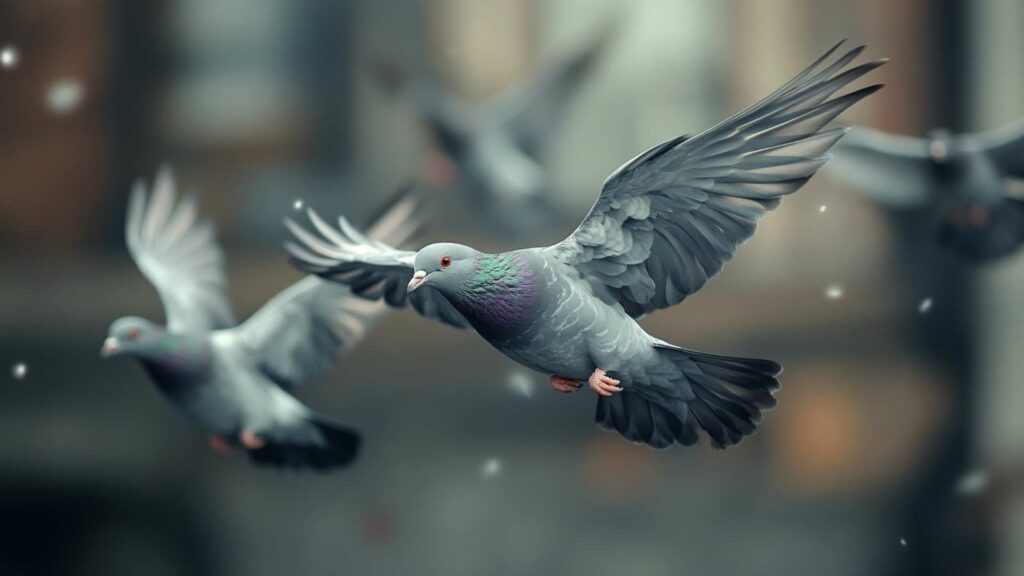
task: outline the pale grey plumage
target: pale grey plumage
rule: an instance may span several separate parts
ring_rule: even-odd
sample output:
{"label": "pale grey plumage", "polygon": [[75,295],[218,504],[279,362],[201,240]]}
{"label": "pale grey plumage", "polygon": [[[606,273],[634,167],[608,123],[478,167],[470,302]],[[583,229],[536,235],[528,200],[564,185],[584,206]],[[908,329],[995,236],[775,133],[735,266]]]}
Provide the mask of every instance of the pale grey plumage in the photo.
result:
{"label": "pale grey plumage", "polygon": [[962,257],[975,262],[990,261],[1011,254],[1024,243],[1024,199],[1016,197],[1007,180],[1024,178],[1024,120],[1003,128],[984,133],[955,135],[944,130],[932,131],[926,139],[890,134],[866,128],[857,128],[837,146],[836,160],[829,166],[829,173],[887,207],[899,210],[918,210],[927,213],[935,222],[938,241]]}
{"label": "pale grey plumage", "polygon": [[[167,328],[140,319],[126,318],[114,322],[103,353],[128,353],[138,358],[167,397],[208,431],[235,440],[243,431],[257,436],[265,445],[249,452],[255,462],[299,468],[326,469],[346,465],[355,457],[360,442],[359,435],[316,414],[286,392],[325,371],[341,353],[357,344],[372,324],[386,313],[387,306],[353,296],[348,288],[310,275],[277,295],[245,322],[234,327],[225,288],[222,253],[208,222],[198,220],[194,197],[177,202],[170,169],[161,169],[148,202],[145,186],[140,183],[133,190],[126,230],[128,246],[140,269],[156,286],[167,311]],[[418,225],[413,204],[407,198],[394,206],[375,226],[370,236],[401,244]]]}
{"label": "pale grey plumage", "polygon": [[824,127],[845,109],[881,87],[875,85],[832,98],[838,90],[882,64],[882,60],[846,68],[863,50],[859,47],[828,63],[837,46],[766,99],[692,138],[681,137],[655,147],[629,161],[608,178],[592,210],[572,235],[555,246],[487,255],[457,244],[432,244],[413,254],[362,241],[343,218],[337,231],[309,213],[319,236],[290,225],[299,243],[288,245],[295,264],[308,271],[352,285],[353,274],[360,274],[362,284],[387,283],[396,291],[405,280],[413,297],[426,293],[446,301],[463,320],[500,351],[529,368],[571,380],[586,380],[601,369],[619,380],[624,391],[599,398],[596,421],[630,439],[661,448],[676,442],[689,446],[697,441],[697,428],[704,429],[716,447],[733,444],[754,431],[764,409],[772,406],[780,368],[775,362],[712,355],[677,347],[646,334],[634,319],[651,311],[676,304],[701,288],[754,232],[758,220],[806,182],[828,158],[827,151],[846,131]]}

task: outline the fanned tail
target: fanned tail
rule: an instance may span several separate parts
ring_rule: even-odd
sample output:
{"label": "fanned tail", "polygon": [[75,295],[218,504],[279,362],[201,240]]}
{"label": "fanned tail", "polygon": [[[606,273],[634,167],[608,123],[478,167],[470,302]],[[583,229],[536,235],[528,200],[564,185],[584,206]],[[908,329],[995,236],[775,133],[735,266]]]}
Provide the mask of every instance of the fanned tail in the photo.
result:
{"label": "fanned tail", "polygon": [[[653,400],[641,391],[626,390],[613,396],[598,398],[596,421],[603,428],[616,431],[628,439],[661,449],[670,447],[674,442],[689,447],[698,442],[698,429],[703,430],[717,449],[735,444],[755,431],[763,411],[777,405],[773,393],[780,387],[777,379],[782,367],[772,361],[712,355],[663,344],[656,344],[659,354],[679,371],[667,379],[675,387],[677,394],[671,399]],[[665,379],[660,373],[655,379]]]}

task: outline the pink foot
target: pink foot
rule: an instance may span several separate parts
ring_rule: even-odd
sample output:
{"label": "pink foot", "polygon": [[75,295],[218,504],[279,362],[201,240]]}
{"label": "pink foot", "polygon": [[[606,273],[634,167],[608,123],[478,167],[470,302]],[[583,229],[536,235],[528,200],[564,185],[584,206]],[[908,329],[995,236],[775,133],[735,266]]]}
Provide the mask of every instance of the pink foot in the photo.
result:
{"label": "pink foot", "polygon": [[549,383],[557,392],[568,393],[576,391],[583,385],[580,381],[552,375],[549,379]]}
{"label": "pink foot", "polygon": [[589,386],[598,394],[602,396],[611,396],[613,393],[622,391],[619,380],[607,376],[606,371],[597,368],[591,375],[588,380]]}
{"label": "pink foot", "polygon": [[265,445],[265,441],[250,431],[246,430],[240,433],[239,440],[244,447],[250,450],[257,450],[261,448]]}
{"label": "pink foot", "polygon": [[231,443],[224,436],[217,434],[213,434],[209,436],[209,446],[215,451],[222,454],[229,454],[232,448]]}
{"label": "pink foot", "polygon": [[988,211],[982,206],[973,206],[969,212],[969,219],[971,224],[976,228],[982,228],[988,223]]}

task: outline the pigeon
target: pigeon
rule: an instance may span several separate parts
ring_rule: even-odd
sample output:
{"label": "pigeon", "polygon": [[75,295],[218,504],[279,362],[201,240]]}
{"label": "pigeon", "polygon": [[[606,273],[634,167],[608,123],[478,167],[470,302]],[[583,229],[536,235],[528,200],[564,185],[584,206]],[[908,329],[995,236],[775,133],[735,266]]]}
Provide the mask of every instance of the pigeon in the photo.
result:
{"label": "pigeon", "polygon": [[[301,469],[327,470],[347,466],[358,456],[361,435],[310,410],[290,394],[302,383],[325,371],[342,351],[352,348],[363,338],[369,326],[386,313],[388,307],[351,294],[350,288],[309,275],[275,296],[248,320],[236,325],[226,291],[223,256],[210,223],[197,219],[197,201],[191,195],[178,202],[172,171],[165,167],[158,172],[151,195],[141,181],[132,190],[125,232],[128,250],[143,275],[155,286],[166,311],[166,327],[133,315],[114,320],[100,352],[103,357],[126,355],[138,359],[162,394],[209,433],[211,446],[222,453],[241,445],[256,464]],[[382,241],[403,242],[416,226],[410,198],[399,200],[374,226],[370,236]]]}
{"label": "pigeon", "polygon": [[957,135],[943,129],[934,130],[925,138],[889,134],[866,128],[858,128],[836,146],[836,158],[830,165],[830,174],[864,193],[881,204],[897,210],[925,211],[934,222],[937,242],[966,261],[978,263],[990,262],[1011,254],[1024,242],[1024,197],[1012,185],[1012,179],[1024,179],[1024,119],[1004,128],[982,133]]}
{"label": "pigeon", "polygon": [[405,100],[425,126],[437,149],[424,165],[424,178],[428,183],[445,185],[459,182],[491,227],[512,235],[524,235],[551,224],[558,216],[557,206],[552,202],[549,178],[543,163],[547,147],[565,114],[566,109],[602,52],[610,34],[604,30],[593,44],[550,67],[544,68],[532,81],[509,90],[480,107],[474,107],[440,87],[436,81],[424,74],[413,78],[391,63],[379,62],[374,65],[374,76],[381,87]]}
{"label": "pigeon", "polygon": [[528,368],[550,375],[549,384],[559,392],[573,392],[585,382],[597,395],[596,423],[632,441],[658,448],[695,445],[702,429],[716,449],[732,445],[754,432],[764,410],[774,406],[781,366],[773,361],[709,354],[677,346],[645,333],[636,320],[653,311],[673,306],[699,290],[755,231],[758,220],[806,183],[828,159],[827,151],[848,131],[843,127],[825,128],[840,112],[882,87],[876,84],[832,98],[838,90],[884,63],[883,59],[848,67],[865,48],[861,46],[832,59],[841,42],[785,85],[755,105],[693,137],[681,136],[645,151],[610,174],[589,214],[568,238],[552,246],[489,254],[455,243],[430,244],[417,252],[400,250],[366,237],[341,217],[334,228],[310,209],[306,212],[313,229],[286,220],[294,238],[285,245],[298,268],[350,286],[354,293],[398,307],[411,304],[419,313],[457,327],[471,328],[499,351]]}

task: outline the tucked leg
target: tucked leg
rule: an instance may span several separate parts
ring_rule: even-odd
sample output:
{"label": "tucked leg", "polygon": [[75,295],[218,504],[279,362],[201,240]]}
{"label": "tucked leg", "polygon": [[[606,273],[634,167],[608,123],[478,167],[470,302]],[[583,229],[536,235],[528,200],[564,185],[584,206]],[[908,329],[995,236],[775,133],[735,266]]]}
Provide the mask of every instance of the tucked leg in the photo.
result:
{"label": "tucked leg", "polygon": [[244,429],[239,436],[239,440],[244,447],[250,450],[257,450],[261,448],[265,445],[265,441],[261,438],[252,432]]}
{"label": "tucked leg", "polygon": [[596,369],[591,375],[588,380],[589,386],[598,394],[602,396],[611,396],[613,393],[622,391],[619,380],[609,377],[605,371],[601,369]]}
{"label": "tucked leg", "polygon": [[553,375],[549,379],[550,384],[557,392],[568,393],[576,391],[582,386],[582,383],[576,380]]}
{"label": "tucked leg", "polygon": [[231,451],[231,444],[228,439],[221,435],[217,434],[211,434],[209,437],[209,444],[212,449],[221,454],[229,454]]}

